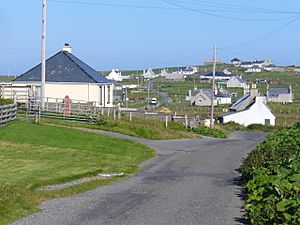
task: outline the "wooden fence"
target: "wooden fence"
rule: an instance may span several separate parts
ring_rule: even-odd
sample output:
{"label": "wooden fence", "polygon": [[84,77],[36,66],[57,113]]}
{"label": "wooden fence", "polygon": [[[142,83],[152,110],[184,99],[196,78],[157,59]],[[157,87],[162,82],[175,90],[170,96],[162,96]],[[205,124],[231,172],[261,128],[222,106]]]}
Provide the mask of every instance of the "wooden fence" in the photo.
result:
{"label": "wooden fence", "polygon": [[8,122],[16,119],[17,117],[17,105],[15,104],[10,104],[6,105],[0,106],[0,125],[2,125]]}

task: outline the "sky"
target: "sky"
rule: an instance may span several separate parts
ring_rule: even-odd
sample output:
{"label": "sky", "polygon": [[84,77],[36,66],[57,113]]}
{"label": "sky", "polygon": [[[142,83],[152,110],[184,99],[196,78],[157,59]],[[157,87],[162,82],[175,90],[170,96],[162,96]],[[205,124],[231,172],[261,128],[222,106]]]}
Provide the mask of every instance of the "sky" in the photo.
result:
{"label": "sky", "polygon": [[[175,66],[185,66],[202,64],[204,60],[210,60],[213,56],[213,46],[217,45],[217,59],[227,62],[236,57],[245,60],[272,59],[277,65],[300,65],[299,47],[300,25],[300,1],[294,0],[211,0],[86,0],[47,0],[47,58],[61,50],[65,42],[73,47],[73,54],[97,70],[126,69],[142,69]],[[0,0],[0,74],[20,75],[39,63],[41,59],[41,34],[42,0]]]}

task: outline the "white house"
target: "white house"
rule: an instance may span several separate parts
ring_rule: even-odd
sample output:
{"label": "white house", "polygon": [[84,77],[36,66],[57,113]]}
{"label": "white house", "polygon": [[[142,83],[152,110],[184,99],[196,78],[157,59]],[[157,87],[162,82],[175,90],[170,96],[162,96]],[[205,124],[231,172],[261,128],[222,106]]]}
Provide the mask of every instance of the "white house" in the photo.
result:
{"label": "white house", "polygon": [[251,73],[249,72],[258,73],[262,72],[262,68],[258,66],[253,66],[249,68],[244,72]]}
{"label": "white house", "polygon": [[230,63],[236,67],[239,67],[241,65],[242,61],[237,58],[235,58],[231,60]]}
{"label": "white house", "polygon": [[152,79],[157,77],[160,75],[156,75],[150,67],[146,72],[144,69],[143,76],[145,79]]}
{"label": "white house", "polygon": [[258,91],[254,85],[248,94],[244,96],[235,103],[229,108],[230,112],[221,118],[222,123],[234,122],[246,126],[253,124],[271,125],[274,126],[276,117],[275,117],[266,103],[266,97],[262,96],[258,96]]}
{"label": "white house", "polygon": [[165,78],[167,80],[180,81],[184,81],[185,77],[185,75],[181,73],[169,73],[164,69],[163,71],[162,69],[160,76]]}
{"label": "white house", "polygon": [[187,67],[181,67],[176,71],[173,73],[177,74],[190,75],[194,74],[198,72],[198,68],[197,67],[189,66]]}
{"label": "white house", "polygon": [[230,78],[227,83],[227,88],[245,88],[247,85],[246,81],[245,81],[239,76],[234,76]]}
{"label": "white house", "polygon": [[232,99],[231,94],[224,89],[222,88],[217,88],[216,92],[215,93],[215,97],[217,101],[218,106],[219,105],[226,104],[230,104],[232,103]]}
{"label": "white house", "polygon": [[[95,70],[89,66],[72,54],[72,49],[67,43],[61,52],[60,51],[48,59],[46,61],[46,70],[45,97],[53,99],[64,99],[67,95],[71,99],[89,102],[94,102],[96,106],[109,107],[113,107],[113,86],[112,82],[103,77]],[[12,83],[13,86],[24,87],[30,87],[32,93],[36,98],[40,98],[41,82],[41,64],[39,64],[15,79]]]}
{"label": "white house", "polygon": [[[217,71],[215,74],[215,80],[229,80],[231,76],[226,74],[223,72]],[[213,79],[213,74],[212,72],[204,75],[202,75],[200,77],[200,79],[205,80],[209,80]]]}
{"label": "white house", "polygon": [[121,72],[117,69],[112,69],[112,70],[108,76],[106,77],[108,80],[121,81],[123,80]]}

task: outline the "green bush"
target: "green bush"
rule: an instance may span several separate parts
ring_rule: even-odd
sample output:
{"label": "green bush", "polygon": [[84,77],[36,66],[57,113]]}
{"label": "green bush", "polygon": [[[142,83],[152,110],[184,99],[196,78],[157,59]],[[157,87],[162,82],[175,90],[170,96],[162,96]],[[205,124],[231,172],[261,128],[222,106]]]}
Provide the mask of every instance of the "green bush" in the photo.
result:
{"label": "green bush", "polygon": [[283,129],[268,136],[266,140],[261,144],[252,152],[248,156],[244,161],[241,170],[246,182],[246,207],[247,215],[251,223],[259,225],[266,224],[300,224],[300,126],[298,124],[292,127]]}
{"label": "green bush", "polygon": [[1,99],[0,97],[0,105],[5,105],[14,103],[13,102],[13,100],[11,99]]}
{"label": "green bush", "polygon": [[217,138],[226,138],[228,137],[227,133],[226,133],[223,131],[219,129],[214,129],[207,127],[203,126],[199,126],[195,128],[191,128],[190,130],[195,133],[199,134],[203,136],[207,136]]}

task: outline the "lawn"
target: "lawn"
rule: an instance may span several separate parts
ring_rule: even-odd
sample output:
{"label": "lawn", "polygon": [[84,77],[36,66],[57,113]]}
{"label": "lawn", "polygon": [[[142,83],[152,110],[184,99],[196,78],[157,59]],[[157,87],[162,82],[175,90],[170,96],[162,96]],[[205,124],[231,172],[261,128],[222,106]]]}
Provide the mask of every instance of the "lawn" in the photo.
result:
{"label": "lawn", "polygon": [[5,172],[0,173],[0,224],[6,224],[18,218],[22,217],[38,210],[37,205],[45,199],[73,194],[91,189],[104,184],[112,182],[112,180],[97,181],[71,188],[63,191],[45,192],[37,191],[35,187],[51,184],[61,183],[79,178],[98,174],[100,172],[124,172],[128,176],[136,172],[140,164],[155,155],[153,151],[141,144],[126,140],[65,128],[36,124],[27,122],[15,121],[0,129],[0,170]]}

